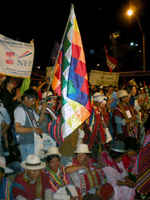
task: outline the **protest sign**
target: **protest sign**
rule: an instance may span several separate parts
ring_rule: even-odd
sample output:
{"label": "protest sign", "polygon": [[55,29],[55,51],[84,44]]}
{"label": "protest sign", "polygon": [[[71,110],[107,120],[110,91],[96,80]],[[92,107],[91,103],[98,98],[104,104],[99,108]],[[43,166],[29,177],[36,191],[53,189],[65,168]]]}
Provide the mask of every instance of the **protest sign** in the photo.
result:
{"label": "protest sign", "polygon": [[89,74],[89,81],[91,85],[97,85],[110,86],[108,85],[116,86],[118,85],[119,77],[119,73],[115,72],[107,72],[96,70],[91,70],[91,72]]}
{"label": "protest sign", "polygon": [[14,40],[11,39],[0,34],[0,74],[2,74],[10,76],[25,78],[27,78],[31,76],[32,69],[34,56],[34,44],[32,43],[26,43]]}

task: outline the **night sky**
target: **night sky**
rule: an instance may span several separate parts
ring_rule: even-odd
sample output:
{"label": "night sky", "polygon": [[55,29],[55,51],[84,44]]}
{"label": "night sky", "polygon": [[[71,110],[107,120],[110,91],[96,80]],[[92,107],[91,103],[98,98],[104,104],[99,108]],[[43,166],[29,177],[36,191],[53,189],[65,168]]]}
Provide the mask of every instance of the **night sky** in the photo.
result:
{"label": "night sky", "polygon": [[[120,60],[121,66],[120,70],[127,70],[132,66],[135,70],[140,61],[140,55],[137,55],[137,59],[133,59],[132,53],[135,58],[135,52],[128,51],[128,44],[132,41],[137,42],[139,45],[135,51],[139,52],[141,43],[141,34],[138,26],[135,20],[127,20],[123,14],[130,3],[134,2],[138,10],[141,24],[146,35],[146,51],[150,50],[149,39],[150,41],[150,31],[148,17],[149,7],[148,0],[102,0],[96,1],[70,0],[62,1],[64,0],[56,0],[54,1],[35,1],[32,5],[30,1],[19,1],[18,3],[10,2],[6,2],[0,14],[1,20],[1,29],[0,33],[13,39],[25,42],[28,42],[33,39],[35,43],[35,52],[34,67],[41,66],[44,70],[46,66],[51,65],[51,52],[56,41],[60,43],[66,25],[70,10],[71,3],[73,3],[75,7],[75,12],[81,35],[86,58],[87,66],[89,67],[93,67],[99,64],[103,66],[105,65],[104,45],[107,45],[111,53],[112,44],[109,37],[111,32],[119,32],[120,36],[117,43],[118,52],[122,52],[117,55]],[[147,65],[150,65],[149,57],[147,59]]]}

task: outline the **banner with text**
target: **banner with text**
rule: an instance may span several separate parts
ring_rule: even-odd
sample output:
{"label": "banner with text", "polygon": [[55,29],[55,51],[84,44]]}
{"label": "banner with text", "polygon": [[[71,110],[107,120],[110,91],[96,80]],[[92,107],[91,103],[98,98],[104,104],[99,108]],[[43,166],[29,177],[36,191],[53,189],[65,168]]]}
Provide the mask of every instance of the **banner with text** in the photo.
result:
{"label": "banner with text", "polygon": [[97,85],[110,86],[108,85],[116,86],[118,85],[119,77],[119,73],[115,72],[107,72],[96,70],[91,70],[90,74],[89,75],[89,81],[91,85]]}
{"label": "banner with text", "polygon": [[34,44],[32,43],[26,43],[14,40],[11,39],[0,34],[0,74],[2,74],[10,76],[26,78],[31,76],[32,69],[34,56]]}

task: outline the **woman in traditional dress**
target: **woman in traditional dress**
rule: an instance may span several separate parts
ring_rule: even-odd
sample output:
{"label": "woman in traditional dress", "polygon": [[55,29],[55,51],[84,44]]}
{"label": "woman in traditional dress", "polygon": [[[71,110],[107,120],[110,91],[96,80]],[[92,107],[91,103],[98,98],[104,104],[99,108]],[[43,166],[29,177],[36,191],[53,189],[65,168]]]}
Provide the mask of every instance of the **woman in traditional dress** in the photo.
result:
{"label": "woman in traditional dress", "polygon": [[134,166],[134,164],[136,161],[136,159],[132,159],[133,155],[127,153],[125,149],[125,144],[121,141],[117,141],[112,145],[110,153],[106,152],[107,151],[101,153],[101,159],[104,165],[103,170],[106,176],[109,183],[111,183],[114,189],[114,195],[112,198],[112,200],[134,200],[135,195],[135,191],[134,187],[132,188],[131,188],[125,185],[130,185],[129,173],[131,173]]}
{"label": "woman in traditional dress", "polygon": [[47,175],[49,180],[50,189],[52,190],[53,194],[53,199],[61,200],[62,199],[68,200],[79,199],[78,196],[78,194],[76,188],[72,185],[71,184],[64,167],[61,163],[61,155],[59,152],[57,147],[53,146],[49,148],[47,153],[46,156],[46,163],[47,163],[45,172],[46,172]]}

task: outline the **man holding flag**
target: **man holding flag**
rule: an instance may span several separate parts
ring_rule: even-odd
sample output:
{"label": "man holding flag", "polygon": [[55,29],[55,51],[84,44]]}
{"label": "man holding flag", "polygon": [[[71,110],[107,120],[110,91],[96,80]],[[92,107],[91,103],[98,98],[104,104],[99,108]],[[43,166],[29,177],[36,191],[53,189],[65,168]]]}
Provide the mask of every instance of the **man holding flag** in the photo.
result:
{"label": "man holding flag", "polygon": [[85,58],[81,38],[76,18],[73,5],[72,5],[68,21],[62,40],[56,61],[53,78],[52,85],[53,90],[60,96],[62,97],[62,106],[61,110],[62,120],[61,126],[62,134],[63,139],[68,136],[75,130],[90,116],[91,108],[89,97],[88,79],[86,69]]}

